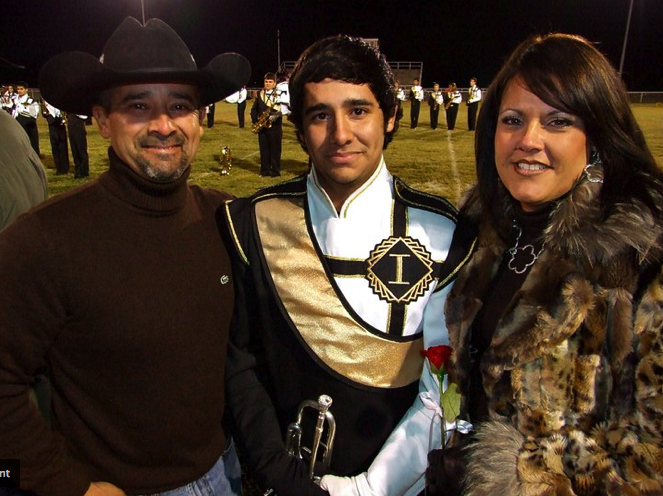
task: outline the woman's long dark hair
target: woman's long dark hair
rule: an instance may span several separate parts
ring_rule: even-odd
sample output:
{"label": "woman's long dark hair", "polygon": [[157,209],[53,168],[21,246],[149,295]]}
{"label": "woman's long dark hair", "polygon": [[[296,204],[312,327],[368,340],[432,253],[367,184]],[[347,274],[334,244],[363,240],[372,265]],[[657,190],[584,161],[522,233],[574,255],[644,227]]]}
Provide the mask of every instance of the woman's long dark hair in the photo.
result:
{"label": "woman's long dark hair", "polygon": [[651,194],[652,190],[662,191],[661,173],[648,147],[629,105],[628,97],[618,74],[607,59],[591,44],[581,37],[563,34],[531,37],[516,48],[489,87],[478,118],[475,140],[475,152],[478,186],[467,200],[466,206],[480,202],[484,211],[497,223],[500,210],[495,208],[498,201],[498,175],[495,162],[495,137],[500,104],[507,84],[518,76],[530,91],[547,104],[558,109],[578,116],[583,119],[588,143],[599,152],[603,164],[604,180],[600,199],[603,216],[607,215],[614,204],[638,199],[648,206],[656,216],[660,216],[662,206],[657,205]]}

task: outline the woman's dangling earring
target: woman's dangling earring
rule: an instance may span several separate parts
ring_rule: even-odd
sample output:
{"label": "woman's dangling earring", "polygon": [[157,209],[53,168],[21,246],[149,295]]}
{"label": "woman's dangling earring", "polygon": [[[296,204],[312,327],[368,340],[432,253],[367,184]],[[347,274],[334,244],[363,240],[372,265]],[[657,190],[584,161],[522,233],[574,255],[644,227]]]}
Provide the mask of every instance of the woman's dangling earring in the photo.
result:
{"label": "woman's dangling earring", "polygon": [[591,168],[602,163],[599,152],[596,148],[591,148],[590,154],[589,163],[585,166],[584,171],[586,177],[589,182],[596,183],[603,183],[603,178],[599,176],[600,177],[593,177],[591,172]]}

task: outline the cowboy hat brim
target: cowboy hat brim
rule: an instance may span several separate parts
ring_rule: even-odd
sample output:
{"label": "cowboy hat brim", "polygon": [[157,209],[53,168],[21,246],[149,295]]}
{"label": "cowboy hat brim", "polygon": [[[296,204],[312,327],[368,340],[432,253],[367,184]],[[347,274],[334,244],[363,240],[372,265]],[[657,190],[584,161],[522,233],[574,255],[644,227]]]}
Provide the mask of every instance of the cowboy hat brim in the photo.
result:
{"label": "cowboy hat brim", "polygon": [[227,53],[216,56],[204,68],[195,70],[179,70],[152,68],[148,70],[120,71],[110,69],[92,55],[82,52],[68,52],[53,57],[42,66],[39,76],[39,87],[42,95],[47,102],[59,109],[81,115],[91,115],[91,108],[99,102],[100,93],[109,88],[131,84],[164,83],[192,84],[200,89],[200,105],[204,106],[223,99],[243,87],[251,76],[251,66],[247,59],[238,53]]}

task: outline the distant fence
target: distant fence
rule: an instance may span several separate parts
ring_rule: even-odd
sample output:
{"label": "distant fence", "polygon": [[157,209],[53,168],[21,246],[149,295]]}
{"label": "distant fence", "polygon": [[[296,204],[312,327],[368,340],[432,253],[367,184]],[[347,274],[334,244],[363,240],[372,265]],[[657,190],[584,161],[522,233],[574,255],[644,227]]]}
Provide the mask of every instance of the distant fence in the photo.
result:
{"label": "distant fence", "polygon": [[630,102],[633,103],[643,104],[646,103],[650,104],[654,103],[654,104],[658,103],[663,104],[663,91],[659,92],[629,92],[628,94]]}

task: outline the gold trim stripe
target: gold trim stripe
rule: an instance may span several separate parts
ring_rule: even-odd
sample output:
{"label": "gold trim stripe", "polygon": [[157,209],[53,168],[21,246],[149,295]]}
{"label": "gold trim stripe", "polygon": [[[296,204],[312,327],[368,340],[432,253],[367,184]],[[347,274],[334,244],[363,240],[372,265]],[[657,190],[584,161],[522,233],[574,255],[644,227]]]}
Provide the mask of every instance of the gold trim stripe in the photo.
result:
{"label": "gold trim stripe", "polygon": [[248,258],[244,252],[236,232],[232,217],[229,210],[230,202],[226,202],[224,205],[224,211],[228,224],[230,230],[230,234],[234,242],[239,255],[243,262],[247,265],[249,265]]}
{"label": "gold trim stripe", "polygon": [[306,225],[303,205],[306,197],[288,198],[273,198],[258,202],[255,206],[257,225],[264,255],[279,297],[291,320],[310,349],[330,368],[344,377],[363,385],[382,388],[394,388],[406,386],[418,380],[422,372],[423,360],[419,353],[423,345],[422,338],[407,342],[399,342],[374,334],[358,323],[342,304],[327,276],[315,249]]}

